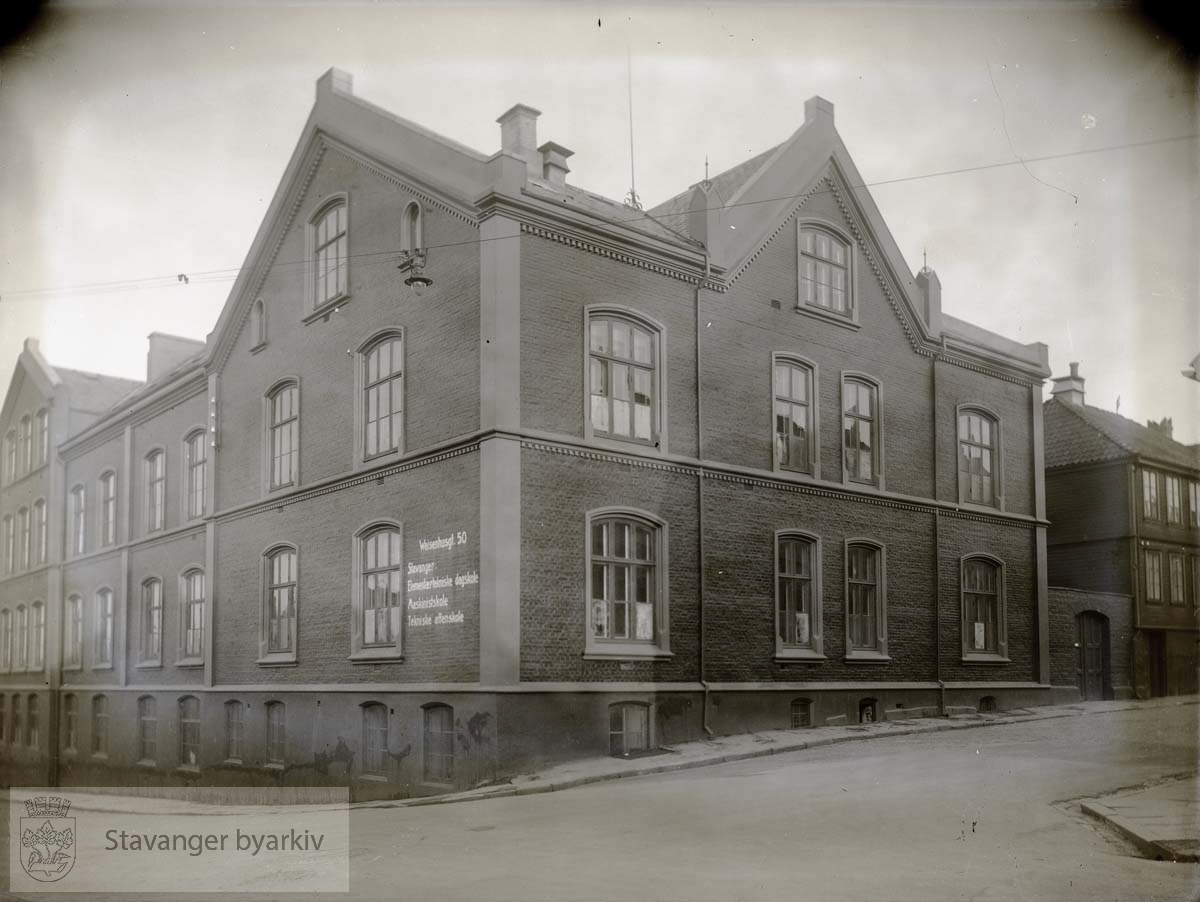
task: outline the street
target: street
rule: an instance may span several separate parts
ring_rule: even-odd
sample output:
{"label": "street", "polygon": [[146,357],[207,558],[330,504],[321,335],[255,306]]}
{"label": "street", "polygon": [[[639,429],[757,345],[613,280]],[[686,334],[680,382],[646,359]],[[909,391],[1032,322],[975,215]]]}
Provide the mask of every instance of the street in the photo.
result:
{"label": "street", "polygon": [[656,776],[628,779],[546,794],[425,807],[356,809],[351,817],[352,897],[363,899],[436,900],[813,899],[820,900],[1196,899],[1200,885],[1197,866],[1140,860],[1126,843],[1081,813],[1076,800],[1195,770],[1198,706],[1183,705],[855,742]]}

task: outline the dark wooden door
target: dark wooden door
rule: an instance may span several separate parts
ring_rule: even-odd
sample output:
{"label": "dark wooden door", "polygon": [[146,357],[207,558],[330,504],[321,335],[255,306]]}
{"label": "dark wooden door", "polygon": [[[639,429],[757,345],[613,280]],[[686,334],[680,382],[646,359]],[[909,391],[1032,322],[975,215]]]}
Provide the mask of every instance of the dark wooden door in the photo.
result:
{"label": "dark wooden door", "polygon": [[1080,691],[1083,699],[1102,699],[1108,696],[1109,677],[1108,672],[1108,627],[1107,618],[1095,612],[1084,612],[1077,618],[1079,658],[1078,670]]}
{"label": "dark wooden door", "polygon": [[1148,659],[1150,682],[1151,697],[1162,697],[1167,695],[1166,637],[1164,631],[1146,631],[1148,650]]}

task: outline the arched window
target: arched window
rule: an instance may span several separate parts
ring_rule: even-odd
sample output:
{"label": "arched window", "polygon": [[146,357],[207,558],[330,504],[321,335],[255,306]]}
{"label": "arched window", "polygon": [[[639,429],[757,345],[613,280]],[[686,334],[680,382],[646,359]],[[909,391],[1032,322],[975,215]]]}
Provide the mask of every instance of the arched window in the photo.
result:
{"label": "arched window", "polygon": [[357,604],[358,611],[354,628],[357,650],[369,655],[395,656],[401,648],[401,620],[403,605],[403,592],[404,568],[401,527],[394,524],[384,524],[368,528],[359,534],[356,566],[358,571]]}
{"label": "arched window", "polygon": [[999,506],[999,475],[1000,471],[998,423],[994,417],[978,409],[964,408],[958,413],[958,468],[960,501],[991,506]]}
{"label": "arched window", "polygon": [[78,746],[78,697],[73,694],[66,694],[63,700],[63,748],[70,751],[76,751]]}
{"label": "arched window", "polygon": [[101,520],[101,544],[105,547],[116,543],[117,520],[116,511],[117,506],[116,483],[116,473],[110,470],[102,474],[99,481],[101,500],[100,516]]}
{"label": "arched window", "polygon": [[5,438],[4,472],[6,481],[10,483],[16,479],[17,467],[17,439],[15,430],[9,430]]}
{"label": "arched window", "polygon": [[452,707],[442,704],[432,704],[424,708],[424,777],[427,782],[444,783],[452,782],[454,773],[454,716]]}
{"label": "arched window", "polygon": [[252,308],[251,318],[252,322],[252,349],[260,348],[267,343],[267,326],[266,313],[264,301],[260,298],[256,300]]}
{"label": "arched window", "polygon": [[880,415],[877,385],[863,377],[844,376],[842,388],[844,468],[845,478],[850,481],[875,485],[879,485],[880,469]]}
{"label": "arched window", "polygon": [[185,696],[178,701],[179,733],[179,763],[181,767],[194,768],[199,767],[200,747],[200,702],[195,696]]}
{"label": "arched window", "polygon": [[854,317],[854,304],[851,289],[851,258],[849,244],[832,232],[815,226],[799,225],[799,249],[798,253],[800,304],[815,307],[848,318]]}
{"label": "arched window", "polygon": [[18,512],[19,536],[18,543],[21,569],[29,569],[31,556],[31,521],[30,510],[26,507],[22,507]]}
{"label": "arched window", "polygon": [[205,611],[205,573],[197,568],[184,573],[181,578],[182,611],[182,659],[187,660],[202,659],[204,651],[203,646]]}
{"label": "arched window", "polygon": [[15,553],[16,543],[14,522],[11,515],[6,515],[3,519],[4,567],[5,574],[10,574],[14,572],[16,567],[16,558]]}
{"label": "arched window", "polygon": [[161,663],[163,614],[162,607],[162,582],[155,577],[144,581],[141,587],[141,664],[155,665]]}
{"label": "arched window", "polygon": [[21,418],[19,426],[20,442],[20,472],[27,472],[32,468],[34,461],[32,442],[33,438],[32,421],[30,416],[26,414]]}
{"label": "arched window", "polygon": [[26,735],[26,746],[36,749],[40,747],[40,700],[36,694],[29,694],[27,700]]}
{"label": "arched window", "polygon": [[1006,659],[1007,653],[1004,580],[1003,565],[998,559],[983,555],[972,555],[963,559],[961,565],[962,587],[962,614],[963,658],[968,661]]}
{"label": "arched window", "polygon": [[33,527],[34,559],[36,564],[43,564],[47,562],[48,542],[48,528],[46,503],[44,499],[39,499],[34,503],[33,514]]}
{"label": "arched window", "polygon": [[775,427],[774,434],[774,463],[777,468],[810,474],[814,474],[816,461],[815,404],[814,371],[811,366],[793,358],[778,356],[774,360],[773,389]]}
{"label": "arched window", "polygon": [[166,474],[165,453],[161,448],[150,452],[145,458],[144,463],[146,498],[146,531],[154,531],[163,529],[165,525],[165,512]]}
{"label": "arched window", "polygon": [[589,614],[586,650],[589,654],[630,656],[636,657],[668,652],[665,600],[665,525],[643,514],[630,512],[600,512],[589,515],[587,537]]}
{"label": "arched window", "polygon": [[311,309],[317,309],[348,294],[348,226],[347,205],[344,199],[340,198],[320,209],[310,222],[310,237],[313,265],[312,300]]}
{"label": "arched window", "polygon": [[45,642],[46,628],[45,607],[41,601],[35,601],[31,606],[30,666],[31,671],[40,671],[44,669],[45,657]]}
{"label": "arched window", "polygon": [[183,444],[185,476],[186,514],[189,519],[201,518],[205,513],[206,499],[206,435],[203,429],[196,429],[188,434]]}
{"label": "arched window", "polygon": [[422,211],[420,205],[414,201],[409,203],[405,209],[403,223],[402,249],[411,252],[424,249]]}
{"label": "arched window", "polygon": [[8,731],[7,696],[0,694],[0,742],[9,741]]}
{"label": "arched window", "polygon": [[70,550],[72,554],[79,555],[84,553],[86,549],[86,488],[82,485],[75,485],[70,492]]}
{"label": "arched window", "polygon": [[624,702],[610,705],[610,753],[615,756],[624,757],[647,751],[650,747],[650,731],[649,708],[648,704],[637,702]]}
{"label": "arched window", "polygon": [[8,671],[12,669],[12,646],[13,642],[11,613],[8,609],[0,610],[0,671]]}
{"label": "arched window", "polygon": [[299,447],[299,390],[296,381],[289,381],[276,386],[267,396],[269,465],[269,488],[274,489],[294,484],[298,477]]}
{"label": "arched window", "polygon": [[45,464],[48,462],[50,442],[49,431],[49,415],[47,410],[43,408],[38,411],[36,416],[38,436],[38,459],[40,464]]}
{"label": "arched window", "polygon": [[98,667],[107,667],[112,665],[113,659],[114,616],[113,593],[109,588],[102,588],[96,594],[95,649],[95,657],[94,664]]}
{"label": "arched window", "polygon": [[238,762],[242,760],[244,752],[244,704],[236,699],[225,702],[225,722],[226,726],[225,739],[225,756],[226,760]]}
{"label": "arched window", "polygon": [[27,670],[29,636],[28,617],[28,611],[24,605],[18,605],[16,609],[14,648],[14,664],[13,669],[18,672]]}
{"label": "arched window", "polygon": [[790,725],[792,729],[808,728],[812,726],[812,704],[811,700],[804,698],[793,699],[790,708]]}
{"label": "arched window", "polygon": [[156,760],[157,742],[157,709],[156,700],[150,696],[143,696],[138,699],[138,734],[139,762],[145,764],[154,764]]}
{"label": "arched window", "polygon": [[390,333],[376,339],[364,349],[362,356],[363,414],[363,460],[403,448],[404,360],[402,334]]}
{"label": "arched window", "polygon": [[776,657],[794,658],[821,657],[823,650],[821,596],[821,574],[820,541],[813,535],[792,531],[784,531],[776,534],[776,612],[777,632]]}
{"label": "arched window", "polygon": [[279,701],[272,701],[267,703],[267,759],[269,764],[282,765],[286,762],[287,743],[286,722],[286,711],[284,703]]}
{"label": "arched window", "polygon": [[362,767],[365,774],[383,776],[387,774],[388,750],[387,740],[388,726],[388,711],[385,705],[378,703],[369,703],[362,706],[363,726],[363,752]]}
{"label": "arched window", "polygon": [[17,745],[21,744],[23,740],[22,700],[22,696],[14,693],[11,698],[12,703],[10,736],[12,744]]}
{"label": "arched window", "polygon": [[109,746],[109,707],[107,695],[97,695],[92,698],[92,755],[107,755]]}
{"label": "arched window", "polygon": [[626,313],[597,310],[588,315],[588,386],[589,406],[587,437],[614,439],[661,446],[661,413],[660,330],[647,321]]}
{"label": "arched window", "polygon": [[83,620],[82,601],[80,595],[72,595],[67,598],[64,609],[63,658],[63,666],[67,668],[79,668],[82,664],[82,648]]}
{"label": "arched window", "polygon": [[845,546],[845,578],[847,659],[878,659],[887,657],[885,557],[883,545],[863,540],[849,540]]}
{"label": "arched window", "polygon": [[264,570],[263,627],[260,649],[260,661],[283,663],[295,660],[297,645],[298,569],[298,552],[293,546],[279,546],[268,551],[264,557]]}

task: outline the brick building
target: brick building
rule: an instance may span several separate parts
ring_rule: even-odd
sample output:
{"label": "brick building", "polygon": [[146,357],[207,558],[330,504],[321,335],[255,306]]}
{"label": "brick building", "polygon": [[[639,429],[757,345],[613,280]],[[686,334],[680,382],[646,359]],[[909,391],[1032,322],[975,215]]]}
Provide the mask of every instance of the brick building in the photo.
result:
{"label": "brick building", "polygon": [[1064,678],[1073,665],[1083,697],[1157,696],[1196,693],[1200,624],[1197,593],[1200,589],[1200,451],[1172,439],[1170,420],[1145,426],[1114,413],[1085,404],[1085,381],[1072,363],[1070,375],[1056,379],[1044,413],[1050,585],[1076,590],[1069,594],[1052,590],[1052,617],[1062,622],[1062,637],[1074,637],[1074,649],[1065,649]]}
{"label": "brick building", "polygon": [[[634,754],[701,735],[1047,701],[1051,694],[1041,436],[1046,347],[1016,343],[944,314],[935,273],[911,275],[835,129],[831,103],[809,99],[800,129],[778,146],[645,212],[568,184],[568,148],[536,140],[537,111],[519,104],[500,117],[502,150],[482,155],[355,98],[348,75],[332,70],[318,81],[316,104],[220,318],[203,349],[158,336],[148,383],[56,442],[63,493],[45,593],[51,612],[44,671],[8,667],[0,682],[9,697],[52,675],[55,714],[36,743],[4,740],[3,755],[41,761],[64,784],[349,782],[357,795],[410,793],[478,782],[546,761],[588,754]],[[0,609],[31,595],[15,574],[0,584]],[[11,391],[0,430],[32,407]]]}

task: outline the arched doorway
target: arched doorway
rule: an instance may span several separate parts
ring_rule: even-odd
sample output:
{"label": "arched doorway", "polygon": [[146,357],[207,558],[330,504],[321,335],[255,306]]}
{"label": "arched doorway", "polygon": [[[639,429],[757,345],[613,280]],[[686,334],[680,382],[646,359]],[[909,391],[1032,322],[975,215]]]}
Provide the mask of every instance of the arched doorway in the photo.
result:
{"label": "arched doorway", "polygon": [[1083,700],[1105,699],[1112,698],[1110,669],[1109,630],[1108,618],[1096,611],[1084,611],[1077,616],[1077,644],[1078,651],[1077,682]]}

